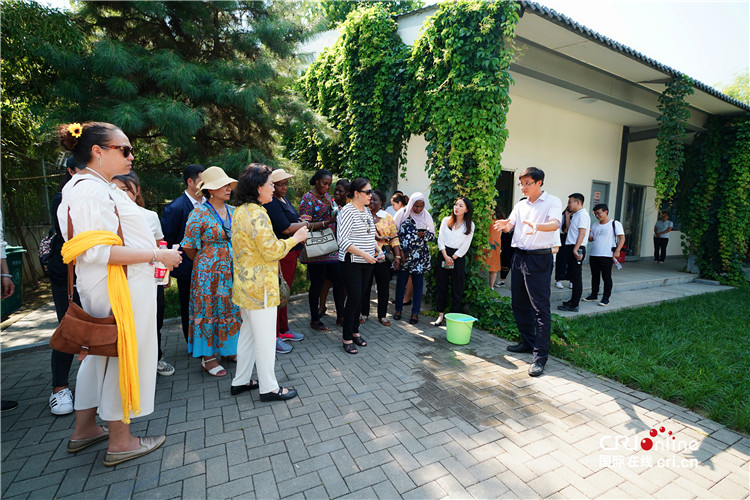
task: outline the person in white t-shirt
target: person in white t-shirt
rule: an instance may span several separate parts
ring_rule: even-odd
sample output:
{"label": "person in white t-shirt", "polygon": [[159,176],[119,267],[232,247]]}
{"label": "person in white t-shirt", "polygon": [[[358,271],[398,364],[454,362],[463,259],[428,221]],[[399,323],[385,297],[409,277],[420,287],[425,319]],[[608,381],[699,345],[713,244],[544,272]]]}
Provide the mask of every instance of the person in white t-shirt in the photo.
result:
{"label": "person in white t-shirt", "polygon": [[604,283],[603,296],[598,305],[607,307],[613,286],[612,276],[611,276],[613,260],[618,258],[625,242],[624,228],[620,222],[609,219],[608,214],[608,206],[604,204],[597,204],[594,208],[594,214],[599,223],[593,225],[589,239],[592,243],[589,250],[589,260],[592,278],[590,295],[581,300],[588,302],[593,302],[597,300],[600,280],[600,275]]}
{"label": "person in white t-shirt", "polygon": [[565,249],[570,249],[568,256],[568,274],[573,290],[571,299],[558,306],[558,310],[577,312],[579,303],[582,293],[582,264],[586,254],[586,249],[591,222],[589,214],[583,207],[584,197],[581,193],[572,193],[568,199],[568,210],[572,214],[568,230]]}

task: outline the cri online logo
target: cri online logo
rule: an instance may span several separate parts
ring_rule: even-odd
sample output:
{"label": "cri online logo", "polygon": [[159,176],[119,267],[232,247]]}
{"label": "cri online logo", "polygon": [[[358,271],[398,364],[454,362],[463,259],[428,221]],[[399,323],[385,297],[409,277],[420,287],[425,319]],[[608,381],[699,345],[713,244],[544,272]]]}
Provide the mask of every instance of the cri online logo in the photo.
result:
{"label": "cri online logo", "polygon": [[[658,429],[654,428],[650,429],[649,436],[638,441],[638,436],[634,436],[630,437],[622,435],[610,436],[603,436],[600,440],[600,444],[601,448],[608,451],[622,449],[634,451],[641,449],[645,451],[653,450],[667,450],[676,452],[689,450],[696,450],[701,446],[699,442],[694,440],[689,442],[679,441],[674,441],[676,438],[672,431],[667,431],[664,426],[660,426]],[[667,439],[655,441],[651,438],[656,438],[660,433]]]}

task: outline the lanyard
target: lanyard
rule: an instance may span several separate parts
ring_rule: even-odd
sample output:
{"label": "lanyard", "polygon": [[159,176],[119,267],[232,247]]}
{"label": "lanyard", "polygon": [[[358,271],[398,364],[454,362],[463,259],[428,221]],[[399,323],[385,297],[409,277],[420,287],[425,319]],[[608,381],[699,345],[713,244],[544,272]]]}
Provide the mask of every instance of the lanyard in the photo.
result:
{"label": "lanyard", "polygon": [[227,207],[227,221],[223,220],[216,210],[208,200],[204,204],[208,205],[209,209],[216,217],[220,223],[229,244],[230,256],[233,256],[233,252],[231,238],[231,224],[232,222],[229,207]]}

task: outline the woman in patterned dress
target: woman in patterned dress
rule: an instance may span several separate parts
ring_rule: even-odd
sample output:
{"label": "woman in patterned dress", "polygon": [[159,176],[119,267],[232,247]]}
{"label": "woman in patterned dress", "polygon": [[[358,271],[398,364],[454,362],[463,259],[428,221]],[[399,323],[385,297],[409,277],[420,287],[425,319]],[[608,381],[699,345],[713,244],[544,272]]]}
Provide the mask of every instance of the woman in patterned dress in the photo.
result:
{"label": "woman in patterned dress", "polygon": [[238,334],[241,323],[239,308],[232,303],[233,274],[232,269],[231,225],[234,208],[226,204],[237,181],[227,176],[220,167],[210,167],[204,171],[197,187],[202,190],[208,200],[190,214],[181,246],[194,263],[191,284],[189,311],[188,351],[195,357],[200,357],[203,370],[216,377],[225,376],[227,372],[217,361],[216,356],[220,355],[226,358],[236,358]]}
{"label": "woman in patterned dress", "polygon": [[[320,319],[319,300],[324,283],[328,278],[332,283],[337,315],[337,325],[342,325],[346,292],[338,260],[338,251],[326,255],[313,258],[307,258],[302,254],[300,262],[307,264],[310,283],[309,296],[309,305],[311,317],[310,328],[321,331],[329,331]],[[314,187],[302,197],[299,210],[300,219],[308,223],[309,230],[314,231],[330,227],[336,235],[336,221],[331,197],[328,193],[332,183],[332,173],[325,169],[319,169],[310,180],[310,185]]]}
{"label": "woman in patterned dress", "polygon": [[408,204],[404,211],[397,213],[396,225],[400,222],[399,235],[404,261],[397,273],[395,308],[394,320],[400,320],[402,315],[403,302],[407,281],[411,275],[413,285],[412,312],[410,320],[411,325],[417,323],[422,299],[424,274],[428,272],[431,267],[428,243],[435,240],[435,228],[433,220],[425,208],[425,196],[418,192],[412,195]]}

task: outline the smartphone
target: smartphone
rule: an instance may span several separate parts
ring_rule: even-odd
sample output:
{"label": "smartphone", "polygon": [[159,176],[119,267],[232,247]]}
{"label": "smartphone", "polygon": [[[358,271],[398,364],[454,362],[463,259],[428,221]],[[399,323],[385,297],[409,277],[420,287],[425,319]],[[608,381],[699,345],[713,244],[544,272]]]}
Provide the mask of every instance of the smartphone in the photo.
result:
{"label": "smartphone", "polygon": [[441,264],[442,267],[446,269],[452,269],[454,268],[454,264],[449,265],[445,262],[447,261],[442,261]]}

